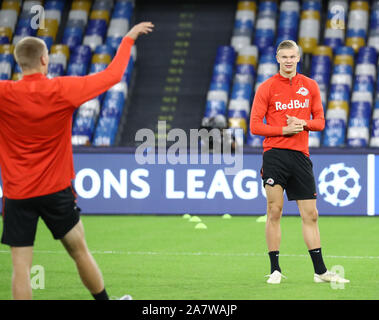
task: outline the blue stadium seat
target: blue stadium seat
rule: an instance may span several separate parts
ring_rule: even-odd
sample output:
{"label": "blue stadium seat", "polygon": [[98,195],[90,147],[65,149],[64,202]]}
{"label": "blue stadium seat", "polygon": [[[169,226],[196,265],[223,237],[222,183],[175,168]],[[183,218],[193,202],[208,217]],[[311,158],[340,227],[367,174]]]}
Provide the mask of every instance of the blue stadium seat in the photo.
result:
{"label": "blue stadium seat", "polygon": [[264,138],[263,136],[255,135],[253,135],[249,130],[246,136],[246,144],[252,147],[262,147],[262,145]]}
{"label": "blue stadium seat", "polygon": [[224,116],[226,115],[226,108],[228,101],[230,86],[232,81],[234,64],[236,55],[234,48],[231,46],[219,46],[217,50],[214,64],[212,78],[207,95],[206,107],[205,109],[204,118],[209,118],[213,117],[217,115]]}
{"label": "blue stadium seat", "polygon": [[256,26],[256,30],[254,38],[254,43],[259,49],[261,51],[270,46],[273,46],[274,44],[275,35],[277,27],[276,25],[277,11],[277,3],[272,1],[260,1],[258,11],[258,16]]}
{"label": "blue stadium seat", "polygon": [[213,117],[220,114],[221,115],[225,115],[226,113],[226,105],[225,101],[217,100],[208,100],[206,103],[206,107],[204,117],[209,118]]}
{"label": "blue stadium seat", "polygon": [[71,27],[66,27],[64,31],[62,42],[62,43],[67,45],[70,49],[72,49],[80,45],[81,45],[83,37],[83,28],[78,26],[73,26]]}
{"label": "blue stadium seat", "polygon": [[96,128],[94,136],[93,143],[96,146],[110,146],[114,144],[115,137],[117,132],[118,124],[118,119],[113,117],[103,117],[101,118],[100,118]]}
{"label": "blue stadium seat", "polygon": [[374,1],[371,8],[370,21],[369,34],[368,39],[368,43],[367,41],[368,46],[375,47],[378,53],[379,51],[379,3],[378,1]]}
{"label": "blue stadium seat", "polygon": [[341,119],[327,119],[326,122],[323,138],[323,146],[330,147],[344,147],[345,145],[346,129],[346,123]]}
{"label": "blue stadium seat", "polygon": [[327,19],[325,27],[324,38],[324,45],[331,47],[335,51],[339,47],[344,45],[346,24],[347,20],[348,6],[348,0],[336,0],[334,1],[329,1],[328,6]]}
{"label": "blue stadium seat", "polygon": [[257,89],[260,84],[275,74],[279,71],[279,68],[276,59],[276,51],[275,49],[272,45],[271,47],[267,47],[264,49],[262,49],[259,59],[259,61],[257,73],[257,77],[254,90],[256,92]]}
{"label": "blue stadium seat", "polygon": [[309,131],[309,147],[320,147],[321,143],[321,131]]}
{"label": "blue stadium seat", "polygon": [[280,10],[278,28],[277,36],[276,41],[276,45],[277,47],[281,41],[286,40],[292,40],[296,42],[297,40],[299,22],[300,14],[299,15],[300,7],[300,3],[297,1],[287,1],[280,2]]}
{"label": "blue stadium seat", "polygon": [[49,63],[48,70],[48,77],[52,78],[54,77],[63,76],[64,74],[64,66],[62,64],[54,63]]}

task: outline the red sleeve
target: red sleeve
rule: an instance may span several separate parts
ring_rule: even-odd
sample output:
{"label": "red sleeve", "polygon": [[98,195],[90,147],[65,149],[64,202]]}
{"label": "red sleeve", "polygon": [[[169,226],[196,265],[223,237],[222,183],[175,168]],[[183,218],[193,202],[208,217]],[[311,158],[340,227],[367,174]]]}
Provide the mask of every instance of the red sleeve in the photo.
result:
{"label": "red sleeve", "polygon": [[258,89],[255,95],[251,111],[250,122],[250,129],[251,133],[255,135],[268,136],[283,136],[283,128],[280,126],[274,126],[268,125],[263,123],[263,120],[266,115],[269,104],[269,89],[262,83],[258,88]]}
{"label": "red sleeve", "polygon": [[110,64],[108,65],[106,69],[98,73],[85,76],[71,76],[59,77],[60,91],[62,98],[66,100],[75,107],[78,107],[85,102],[94,98],[103,93],[122,80],[122,78],[128,64],[130,57],[131,49],[134,43],[133,39],[129,37],[124,37],[114,58]]}
{"label": "red sleeve", "polygon": [[318,85],[316,81],[314,81],[314,85],[312,89],[312,104],[311,108],[312,118],[311,120],[306,120],[307,124],[306,129],[310,131],[320,131],[324,129],[325,125],[324,113],[320,92]]}

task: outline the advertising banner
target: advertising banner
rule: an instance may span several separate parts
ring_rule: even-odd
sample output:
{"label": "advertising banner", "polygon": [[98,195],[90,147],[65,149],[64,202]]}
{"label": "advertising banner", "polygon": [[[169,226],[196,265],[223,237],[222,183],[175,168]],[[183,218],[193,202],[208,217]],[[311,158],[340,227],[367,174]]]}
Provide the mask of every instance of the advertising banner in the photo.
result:
{"label": "advertising banner", "polygon": [[[199,159],[197,164],[187,155],[176,165],[162,156],[158,162],[157,155],[151,163],[142,164],[138,163],[134,154],[114,153],[74,153],[76,176],[73,184],[78,196],[78,204],[84,214],[220,214],[263,215],[266,211],[266,198],[260,174],[262,154],[244,154],[239,161],[239,167],[233,175],[225,169],[237,164],[238,160],[232,162],[210,156],[209,161],[204,165]],[[379,164],[379,157],[371,155],[334,155],[316,154],[311,156],[317,188],[317,205],[320,215],[369,215],[378,214],[379,188],[374,187],[379,181],[379,170],[374,171]],[[285,195],[283,215],[298,215],[296,201],[288,201]]]}
{"label": "advertising banner", "polygon": [[[149,164],[141,165],[137,164],[133,154],[76,154],[75,159],[75,165],[77,176],[74,184],[79,197],[79,204],[85,213],[101,213],[122,214],[126,213],[145,214],[221,214],[225,213],[263,215],[266,211],[266,201],[260,175],[262,156],[255,154],[247,154],[243,156],[243,167],[234,175],[224,173],[226,165],[213,163],[211,158],[209,164],[175,164]],[[368,206],[367,199],[367,155],[315,155],[311,157],[314,167],[314,173],[318,191],[318,199],[317,203],[320,215],[367,215]],[[283,214],[298,214],[296,202],[285,200]]]}

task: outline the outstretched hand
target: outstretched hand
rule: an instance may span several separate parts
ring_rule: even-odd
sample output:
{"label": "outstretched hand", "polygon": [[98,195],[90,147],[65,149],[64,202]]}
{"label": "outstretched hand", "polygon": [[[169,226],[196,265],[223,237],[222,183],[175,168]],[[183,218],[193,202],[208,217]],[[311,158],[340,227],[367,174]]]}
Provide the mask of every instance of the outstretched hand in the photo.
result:
{"label": "outstretched hand", "polygon": [[131,29],[130,28],[129,32],[125,35],[135,40],[141,35],[143,34],[147,34],[153,31],[154,25],[150,22],[143,22],[136,25]]}

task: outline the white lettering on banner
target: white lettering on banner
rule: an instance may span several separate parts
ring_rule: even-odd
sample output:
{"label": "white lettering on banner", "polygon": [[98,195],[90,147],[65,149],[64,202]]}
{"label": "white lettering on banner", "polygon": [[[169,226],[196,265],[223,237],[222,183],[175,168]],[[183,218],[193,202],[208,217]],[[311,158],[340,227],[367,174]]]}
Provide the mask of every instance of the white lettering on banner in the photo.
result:
{"label": "white lettering on banner", "polygon": [[203,191],[197,191],[198,188],[203,188],[204,186],[204,182],[196,179],[199,177],[204,177],[206,173],[206,170],[202,169],[190,169],[188,170],[187,171],[187,195],[188,199],[205,199],[206,195],[207,194]]}
{"label": "white lettering on banner", "polygon": [[290,109],[309,108],[309,99],[305,99],[304,103],[302,103],[298,100],[289,100],[291,101],[287,104],[283,104],[279,101],[277,101],[275,102],[275,106],[277,111],[282,110]]}
{"label": "white lettering on banner", "polygon": [[[75,189],[79,196],[83,198],[88,199],[96,197],[99,192],[100,192],[101,186],[101,179],[99,175],[95,170],[87,168],[81,170],[76,174],[75,183]],[[91,178],[90,179],[92,184],[90,189],[85,191],[84,186],[84,179],[87,177]]]}
{"label": "white lettering on banner", "polygon": [[146,177],[146,179],[149,175],[149,171],[145,169],[137,169],[132,171],[130,178],[131,178],[131,182],[137,187],[141,189],[140,191],[137,191],[133,189],[131,191],[131,197],[137,199],[144,199],[148,197],[150,193],[150,186],[146,181],[141,179],[141,177]]}
{"label": "white lettering on banner", "polygon": [[223,170],[219,169],[220,170],[217,170],[215,175],[213,179],[209,190],[207,196],[208,199],[214,199],[215,196],[217,192],[221,192],[224,196],[225,199],[231,199],[234,197],[233,196]]}
{"label": "white lettering on banner", "polygon": [[[119,198],[126,199],[128,190],[127,184],[128,182],[126,169],[120,169],[119,174],[119,178],[115,177],[114,173],[109,169],[104,169],[102,178],[95,170],[88,168],[84,168],[77,172],[74,185],[78,196],[79,196],[85,199],[91,199],[96,197],[100,193],[103,177],[103,197],[106,199],[112,199],[112,188]],[[130,194],[131,198],[140,199],[144,199],[148,197],[150,193],[150,185],[140,177],[149,177],[149,171],[145,169],[134,169],[130,175],[130,180],[132,184],[141,190],[131,189]],[[84,184],[84,179],[90,179],[89,189],[85,189]]]}
{"label": "white lettering on banner", "polygon": [[246,192],[243,188],[243,180],[248,177],[252,178],[256,178],[258,173],[254,170],[248,169],[245,170],[241,170],[234,178],[233,183],[233,188],[237,196],[242,199],[246,200],[250,200],[258,197],[258,182],[256,181],[247,181],[245,186],[249,190]]}
{"label": "white lettering on banner", "polygon": [[173,169],[170,169],[166,170],[166,198],[169,199],[183,199],[185,196],[185,192],[183,191],[175,191],[175,186],[174,188],[175,182],[175,173]]}
{"label": "white lettering on banner", "polygon": [[[205,181],[211,180],[206,178],[206,171],[202,169],[191,169],[187,170],[187,196],[184,190],[175,189],[175,171],[172,169],[166,169],[166,199],[214,199],[217,193],[221,193],[224,199],[233,199],[233,191],[238,198],[245,200],[250,200],[258,197],[259,184],[255,180],[257,177],[257,171],[250,169],[242,170],[234,176],[232,184],[229,183],[223,170],[221,169],[216,171],[210,182],[210,186],[208,190],[204,190]],[[234,187],[231,190],[231,184]],[[199,179],[203,176],[203,180]]]}
{"label": "white lettering on banner", "polygon": [[104,172],[103,189],[104,187],[104,198],[108,199],[111,198],[111,187],[114,189],[120,198],[125,199],[127,196],[127,170],[125,169],[121,169],[120,172],[120,176],[119,180],[117,179],[109,169],[105,169]]}

